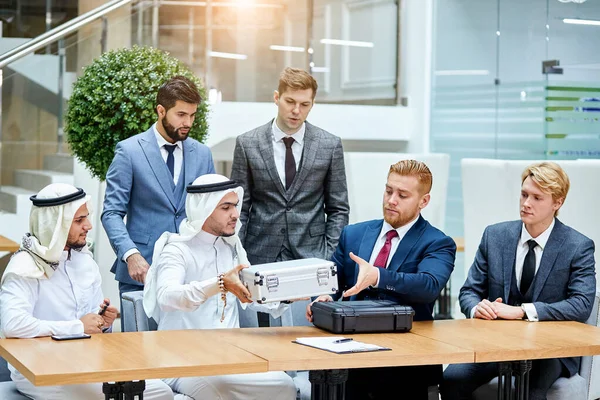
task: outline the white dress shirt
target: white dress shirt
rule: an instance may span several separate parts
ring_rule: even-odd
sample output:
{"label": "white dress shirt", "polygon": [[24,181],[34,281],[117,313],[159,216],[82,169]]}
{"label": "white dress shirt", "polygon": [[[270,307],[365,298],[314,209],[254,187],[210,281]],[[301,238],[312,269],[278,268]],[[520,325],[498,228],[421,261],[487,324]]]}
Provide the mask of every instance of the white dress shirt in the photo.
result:
{"label": "white dress shirt", "polygon": [[[537,245],[534,249],[536,259],[534,279],[539,268],[543,252],[546,246],[547,242],[555,224],[555,219],[553,219],[549,227],[536,238],[531,237],[524,224],[522,226],[521,235],[518,243],[516,253],[515,268],[516,286],[520,287],[523,269],[524,261],[529,249],[528,240],[533,239],[536,241]],[[532,322],[538,322],[539,320],[537,311],[533,303],[523,303],[522,306],[528,320]],[[474,317],[477,306],[473,306],[470,314],[472,319]],[[504,303],[509,299],[503,299]],[[492,299],[489,301],[493,301],[496,299]]]}
{"label": "white dress shirt", "polygon": [[[529,233],[523,224],[521,232],[521,236],[519,240],[516,252],[515,271],[516,281],[517,287],[520,287],[523,269],[524,261],[529,249],[528,240],[533,239],[536,241],[537,245],[534,249],[536,260],[534,277],[539,269],[542,255],[555,224],[555,219],[553,219],[549,227],[536,238],[533,238]],[[529,321],[535,322],[539,321],[538,314],[533,303],[523,303],[522,305]]]}
{"label": "white dress shirt", "polygon": [[[183,145],[181,141],[178,141],[173,144],[177,146],[173,153],[174,159],[174,174],[173,181],[176,186],[181,172],[183,160]],[[163,159],[166,164],[168,155],[168,151],[164,147],[164,145],[174,145],[166,140],[162,136],[158,131],[155,123],[152,127]]]}
{"label": "white dress shirt", "polygon": [[306,127],[305,123],[303,123],[298,131],[292,135],[288,135],[285,133],[277,126],[275,117],[272,124],[273,146],[275,164],[284,188],[286,184],[285,169],[286,146],[282,139],[287,137],[291,137],[295,140],[292,145],[292,153],[293,153],[296,165],[296,170],[298,172],[302,155],[305,131]]}
{"label": "white dress shirt", "polygon": [[[181,172],[183,161],[183,145],[181,141],[178,141],[174,144],[177,146],[173,153],[174,159],[174,176],[173,181],[176,186]],[[168,155],[168,151],[164,147],[164,145],[173,145],[164,139],[157,129],[156,123],[152,125],[153,132],[154,132],[161,155],[165,163],[166,163]],[[127,258],[133,254],[140,252],[137,248],[133,248],[124,253],[122,260],[127,263]]]}
{"label": "white dress shirt", "polygon": [[[403,238],[406,234],[412,227],[417,221],[420,215],[419,213],[415,219],[408,223],[396,229],[398,236],[391,239],[391,247],[390,251],[389,256],[386,263],[386,269],[391,261],[396,251],[399,244]],[[369,262],[372,266],[375,261],[379,253],[383,247],[386,241],[386,236],[387,232],[394,229],[390,224],[384,221],[379,235],[372,252]],[[379,280],[379,269],[377,269],[378,273],[378,277],[376,285],[373,286],[378,288]]]}
{"label": "white dress shirt", "polygon": [[[169,243],[164,248],[152,268],[157,268],[157,303],[160,308],[160,317],[158,323],[158,330],[239,328],[239,314],[236,296],[227,291],[224,322],[220,321],[223,310],[223,305],[216,275],[230,271],[238,262],[232,251],[232,247],[220,238],[201,230],[191,241]],[[263,306],[252,302],[251,307],[264,312],[271,312],[275,319],[289,307],[279,303],[270,303]]]}

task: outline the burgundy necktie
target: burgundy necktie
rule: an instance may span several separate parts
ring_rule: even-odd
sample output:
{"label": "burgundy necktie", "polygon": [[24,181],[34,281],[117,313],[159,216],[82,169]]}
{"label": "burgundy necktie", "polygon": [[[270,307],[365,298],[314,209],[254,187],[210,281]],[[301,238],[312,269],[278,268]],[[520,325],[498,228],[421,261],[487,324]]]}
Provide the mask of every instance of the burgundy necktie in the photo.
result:
{"label": "burgundy necktie", "polygon": [[385,269],[387,264],[387,260],[388,260],[391,248],[391,243],[392,239],[398,236],[398,232],[395,230],[391,230],[386,233],[386,239],[385,243],[374,262],[374,266],[380,267]]}
{"label": "burgundy necktie", "polygon": [[295,177],[296,171],[296,164],[294,156],[292,150],[292,146],[295,140],[295,139],[291,137],[287,137],[282,139],[286,147],[285,166],[285,172],[286,190],[290,188],[292,184]]}

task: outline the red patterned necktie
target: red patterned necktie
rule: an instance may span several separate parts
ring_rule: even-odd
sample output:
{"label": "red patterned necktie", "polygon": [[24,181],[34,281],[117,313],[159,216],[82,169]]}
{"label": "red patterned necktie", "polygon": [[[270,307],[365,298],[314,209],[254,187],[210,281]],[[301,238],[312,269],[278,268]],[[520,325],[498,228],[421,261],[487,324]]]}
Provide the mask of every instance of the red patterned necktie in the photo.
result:
{"label": "red patterned necktie", "polygon": [[374,262],[374,266],[380,267],[384,269],[386,268],[388,258],[390,253],[391,247],[391,243],[392,239],[398,236],[398,232],[395,230],[391,230],[386,233],[386,239],[385,243]]}

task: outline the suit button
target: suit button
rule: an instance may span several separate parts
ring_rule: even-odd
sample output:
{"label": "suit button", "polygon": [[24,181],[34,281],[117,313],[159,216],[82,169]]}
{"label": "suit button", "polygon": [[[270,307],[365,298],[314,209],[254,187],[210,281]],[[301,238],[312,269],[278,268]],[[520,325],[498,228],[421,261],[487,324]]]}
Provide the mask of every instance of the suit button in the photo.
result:
{"label": "suit button", "polygon": [[287,229],[283,228],[279,231],[283,234],[287,231],[285,230]]}
{"label": "suit button", "polygon": [[287,207],[286,209],[287,211],[291,211],[291,207]]}

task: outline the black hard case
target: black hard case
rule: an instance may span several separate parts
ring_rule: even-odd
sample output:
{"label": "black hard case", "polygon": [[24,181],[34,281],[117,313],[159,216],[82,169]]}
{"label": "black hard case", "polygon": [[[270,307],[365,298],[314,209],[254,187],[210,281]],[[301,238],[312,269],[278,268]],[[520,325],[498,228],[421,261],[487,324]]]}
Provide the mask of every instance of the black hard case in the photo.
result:
{"label": "black hard case", "polygon": [[398,305],[391,301],[385,300],[365,300],[363,301],[321,302],[314,302],[311,308],[313,315],[313,324],[318,327],[334,333],[359,333],[382,332],[408,332],[412,327],[414,311],[410,306]]}

